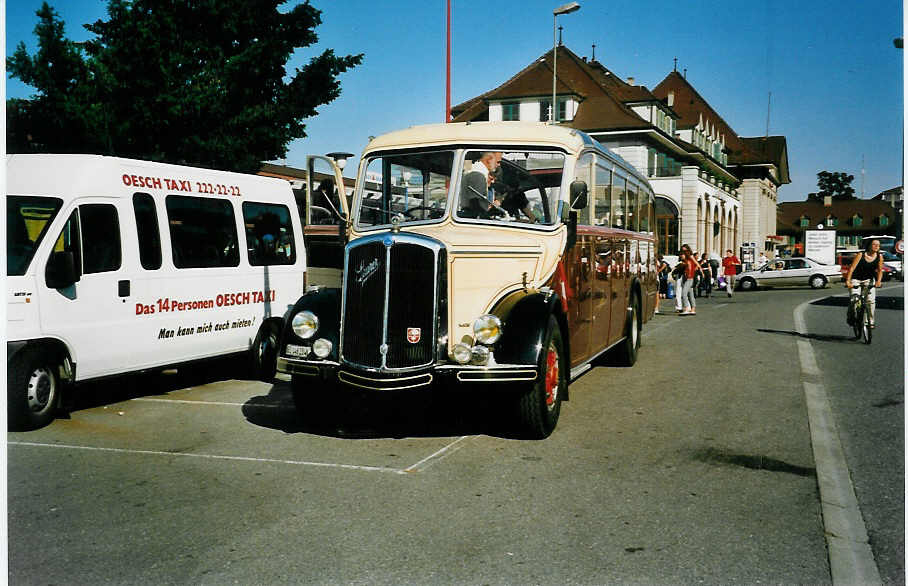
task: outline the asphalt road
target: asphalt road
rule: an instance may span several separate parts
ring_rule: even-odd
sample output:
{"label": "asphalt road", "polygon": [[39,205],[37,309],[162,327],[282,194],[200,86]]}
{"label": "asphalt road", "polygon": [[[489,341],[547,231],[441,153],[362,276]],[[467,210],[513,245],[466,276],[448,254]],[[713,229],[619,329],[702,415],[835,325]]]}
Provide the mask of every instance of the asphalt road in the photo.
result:
{"label": "asphalt road", "polygon": [[[39,431],[8,434],[9,582],[13,584],[604,584],[832,583],[803,386],[793,313],[804,302],[841,292],[791,289],[701,300],[696,317],[656,316],[645,328],[640,358],[633,368],[598,366],[573,383],[556,432],[545,441],[518,440],[505,422],[505,406],[475,390],[433,401],[407,396],[388,402],[357,402],[315,426],[302,424],[291,407],[287,384],[228,380],[203,372],[124,379],[84,387],[72,414]],[[873,346],[818,338],[846,335],[840,307],[810,304],[803,311],[833,407],[881,574],[887,583],[903,583],[903,385],[894,374],[904,375],[901,310],[877,329]],[[850,361],[873,365],[870,390],[856,394],[853,385],[869,377]]]}

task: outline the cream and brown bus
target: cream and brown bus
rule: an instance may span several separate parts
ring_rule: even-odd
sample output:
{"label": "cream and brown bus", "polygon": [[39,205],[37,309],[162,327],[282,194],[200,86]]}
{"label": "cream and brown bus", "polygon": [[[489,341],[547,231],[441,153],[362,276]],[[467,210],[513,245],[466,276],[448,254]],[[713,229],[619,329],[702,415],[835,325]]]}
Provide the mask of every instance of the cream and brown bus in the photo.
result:
{"label": "cream and brown bus", "polygon": [[[657,299],[653,193],[647,181],[632,166],[580,131],[538,123],[479,123],[417,126],[371,139],[361,159],[349,222],[342,287],[307,292],[287,316],[279,348],[278,370],[291,375],[293,395],[300,415],[315,421],[325,396],[340,397],[351,388],[384,395],[404,389],[470,388],[476,392],[511,393],[519,422],[528,437],[546,438],[555,428],[570,382],[605,354],[620,364],[635,364],[642,326],[653,314]],[[365,191],[365,176],[381,178],[381,189]]]}

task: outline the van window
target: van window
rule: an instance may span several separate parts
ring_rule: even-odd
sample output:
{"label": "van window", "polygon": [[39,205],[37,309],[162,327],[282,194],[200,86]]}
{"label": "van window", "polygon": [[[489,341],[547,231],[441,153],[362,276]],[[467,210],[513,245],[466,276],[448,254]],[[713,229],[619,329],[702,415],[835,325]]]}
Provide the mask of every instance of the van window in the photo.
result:
{"label": "van window", "polygon": [[246,240],[249,263],[254,266],[273,265],[291,265],[295,263],[295,250],[291,217],[288,208],[284,205],[244,202],[242,207],[246,234]]}
{"label": "van window", "polygon": [[149,194],[137,193],[132,196],[137,228],[137,234],[141,264],[144,269],[155,270],[161,268],[162,262],[161,243],[156,211],[153,198]]}
{"label": "van window", "polygon": [[39,245],[62,205],[62,200],[58,198],[38,197],[8,196],[6,201],[7,225],[6,235],[7,241],[7,276],[24,275]]}
{"label": "van window", "polygon": [[79,207],[82,239],[83,273],[87,274],[113,271],[119,269],[121,265],[121,249],[120,234],[117,210],[113,205],[105,204],[84,204]]}
{"label": "van window", "polygon": [[168,216],[174,265],[179,268],[235,267],[239,265],[239,254],[237,232],[233,207],[229,201],[188,196],[168,195],[165,202]]}

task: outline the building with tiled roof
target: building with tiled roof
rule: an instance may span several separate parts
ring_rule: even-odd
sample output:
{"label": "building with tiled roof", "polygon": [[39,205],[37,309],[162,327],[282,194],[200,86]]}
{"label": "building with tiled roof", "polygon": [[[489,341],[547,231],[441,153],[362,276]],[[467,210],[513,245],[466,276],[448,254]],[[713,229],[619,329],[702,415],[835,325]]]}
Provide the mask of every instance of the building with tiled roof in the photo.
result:
{"label": "building with tiled roof", "polygon": [[805,231],[809,229],[816,229],[820,224],[826,229],[836,230],[836,248],[841,249],[859,248],[862,237],[873,235],[887,235],[898,236],[902,233],[900,212],[888,202],[881,199],[864,199],[836,200],[830,197],[818,198],[812,197],[805,201],[779,203],[777,214],[777,233],[785,239],[781,247],[797,253],[803,251]]}
{"label": "building with tiled roof", "polygon": [[557,46],[556,107],[552,112],[553,53],[552,49],[499,86],[452,108],[453,122],[526,120],[547,121],[553,114],[558,122],[584,131],[634,165],[650,182],[656,192],[657,226],[661,249],[668,254],[677,250],[681,243],[688,243],[698,251],[721,252],[745,242],[755,242],[759,250],[773,248],[775,229],[775,210],[778,186],[789,182],[786,143],[783,136],[751,138],[739,137],[682,75],[674,70],[651,91],[632,79],[624,80],[595,59],[581,58],[562,45]]}

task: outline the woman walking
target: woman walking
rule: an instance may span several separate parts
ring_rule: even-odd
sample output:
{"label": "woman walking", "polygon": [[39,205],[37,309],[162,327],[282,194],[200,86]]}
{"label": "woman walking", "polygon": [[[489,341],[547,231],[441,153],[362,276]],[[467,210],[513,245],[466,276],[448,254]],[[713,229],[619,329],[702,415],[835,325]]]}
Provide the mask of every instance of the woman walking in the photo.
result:
{"label": "woman walking", "polygon": [[681,260],[685,266],[684,274],[682,280],[682,302],[683,308],[681,315],[696,315],[696,303],[693,288],[697,273],[702,274],[699,265],[694,254],[689,247],[682,248],[682,256]]}
{"label": "woman walking", "polygon": [[699,265],[703,277],[700,282],[700,289],[708,299],[711,295],[713,274],[709,258],[707,253],[702,253]]}

